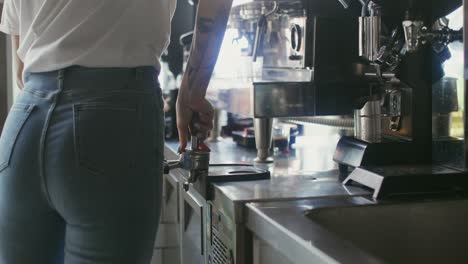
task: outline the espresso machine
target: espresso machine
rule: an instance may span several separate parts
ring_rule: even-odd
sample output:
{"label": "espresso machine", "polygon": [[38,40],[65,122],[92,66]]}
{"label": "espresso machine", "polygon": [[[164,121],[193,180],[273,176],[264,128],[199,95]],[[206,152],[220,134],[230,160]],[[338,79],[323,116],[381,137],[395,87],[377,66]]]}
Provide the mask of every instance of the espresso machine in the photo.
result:
{"label": "espresso machine", "polygon": [[273,118],[349,115],[353,105],[353,98],[361,97],[356,91],[360,90],[359,79],[353,76],[352,62],[359,57],[354,52],[358,47],[358,24],[354,25],[355,17],[337,1],[281,0],[234,0],[224,40],[207,95],[216,108],[232,113],[254,118],[255,135],[258,154],[256,161],[262,163],[272,162],[269,152],[271,147]]}
{"label": "espresso machine", "polygon": [[[369,174],[381,176],[389,171],[394,175],[431,175],[435,178],[443,174],[445,179],[460,178],[455,176],[463,173],[466,166],[466,146],[465,133],[450,135],[453,113],[459,113],[458,125],[464,128],[464,94],[463,84],[445,76],[444,65],[451,57],[448,44],[463,41],[463,30],[450,28],[450,24],[444,17],[462,5],[462,0],[338,0],[334,1],[312,0],[235,0],[232,8],[228,26],[218,62],[207,95],[217,108],[255,118],[255,129],[258,154],[257,162],[271,162],[269,151],[271,143],[272,118],[340,116],[354,116],[355,137],[342,137],[337,147],[334,159],[339,165],[343,177]],[[378,168],[379,173],[375,173],[371,168]],[[406,177],[397,177],[404,182]],[[385,167],[388,171],[380,172]]]}
{"label": "espresso machine", "polygon": [[[359,184],[374,189],[374,199],[380,199],[402,195],[439,194],[466,192],[468,188],[468,176],[466,172],[467,149],[465,132],[458,135],[452,129],[456,121],[465,129],[464,117],[459,120],[452,120],[459,113],[462,117],[466,102],[463,77],[463,84],[445,76],[444,63],[450,59],[449,44],[463,40],[463,30],[454,29],[442,18],[463,4],[458,0],[291,0],[287,1],[265,0],[235,0],[221,52],[208,92],[209,99],[220,109],[254,118],[259,162],[269,162],[268,152],[271,140],[271,118],[307,118],[311,120],[332,116],[354,116],[355,137],[342,137],[337,146],[334,159],[338,163],[345,184]],[[211,263],[232,263],[245,253],[241,250],[245,245],[236,241],[245,241],[244,233],[235,228],[224,228],[234,222],[222,219],[224,205],[213,203],[207,211],[207,224],[209,232],[207,246]]]}
{"label": "espresso machine", "polygon": [[[355,23],[359,28],[359,59],[354,64],[354,75],[366,82],[367,94],[354,102],[355,137],[342,137],[338,145],[333,159],[340,165],[340,171],[346,184],[357,182],[373,189],[375,199],[405,194],[449,193],[467,189],[466,160],[466,144],[465,135],[451,135],[451,115],[457,112],[462,116],[464,107],[460,103],[467,100],[458,100],[459,96],[463,99],[465,91],[457,86],[457,79],[445,77],[444,63],[452,58],[448,47],[452,42],[463,42],[463,29],[451,29],[448,20],[444,17],[462,5],[462,1],[376,0],[368,1],[348,0],[339,0],[345,9],[356,5],[361,6],[361,12],[357,14]],[[458,122],[464,127],[466,122],[461,118]]]}

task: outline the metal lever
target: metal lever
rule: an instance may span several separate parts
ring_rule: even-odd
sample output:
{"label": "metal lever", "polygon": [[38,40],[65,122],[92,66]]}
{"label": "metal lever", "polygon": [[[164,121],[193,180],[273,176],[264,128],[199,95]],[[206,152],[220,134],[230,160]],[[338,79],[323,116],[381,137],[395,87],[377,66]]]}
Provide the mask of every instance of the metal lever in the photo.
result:
{"label": "metal lever", "polygon": [[[190,131],[192,138],[195,136],[199,136],[200,131],[198,126],[199,126],[201,121],[200,120],[200,116],[198,112],[194,112],[192,116],[192,119],[190,123]],[[192,141],[192,149],[194,149],[193,146],[194,146]]]}
{"label": "metal lever", "polygon": [[338,0],[343,6],[345,9],[348,9],[351,3],[350,4],[350,0]]}
{"label": "metal lever", "polygon": [[258,50],[261,42],[263,38],[263,35],[264,33],[267,20],[265,15],[263,15],[258,22],[255,36],[254,47],[252,55],[253,57],[253,62],[256,62],[257,60]]}
{"label": "metal lever", "polygon": [[268,17],[274,14],[278,11],[279,7],[279,0],[275,0],[272,5],[274,5],[272,10],[263,15],[262,15],[257,24],[257,27],[255,37],[254,45],[252,55],[253,59],[253,63],[257,61],[258,50],[263,39],[263,36],[266,30],[267,20]]}
{"label": "metal lever", "polygon": [[[190,183],[192,183],[196,182],[197,178],[197,176],[195,172],[195,167],[193,164],[193,160],[191,160],[191,164],[192,163],[190,167],[189,176],[185,182],[183,183],[183,187],[185,191],[188,191],[189,189]],[[193,159],[193,154],[198,150],[199,146],[199,139],[196,135],[192,135],[194,134],[193,129],[191,129],[192,133],[191,140],[191,144],[192,150],[190,151],[191,153],[191,159]],[[192,122],[194,122],[194,119],[192,119]]]}
{"label": "metal lever", "polygon": [[170,170],[176,169],[178,168],[182,168],[182,163],[180,159],[178,160],[171,160],[169,161],[165,160],[164,163],[164,174],[169,174]]}
{"label": "metal lever", "polygon": [[191,137],[191,150],[193,151],[210,152],[210,149],[206,146],[204,142],[206,138],[206,135],[201,133],[196,125],[201,123],[199,113],[193,113],[193,115],[192,120],[190,125]]}
{"label": "metal lever", "polygon": [[179,159],[177,160],[164,160],[164,174],[168,174],[170,171],[171,170],[175,169],[179,169],[179,168],[188,170],[190,169],[191,163],[190,154],[186,152],[182,153],[181,152]]}

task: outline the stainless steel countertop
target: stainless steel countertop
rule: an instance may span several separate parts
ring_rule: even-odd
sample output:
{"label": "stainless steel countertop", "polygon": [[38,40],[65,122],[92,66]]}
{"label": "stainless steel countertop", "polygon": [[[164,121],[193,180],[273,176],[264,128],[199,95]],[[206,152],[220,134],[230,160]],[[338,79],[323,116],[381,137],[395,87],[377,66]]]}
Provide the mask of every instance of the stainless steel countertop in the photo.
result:
{"label": "stainless steel countertop", "polygon": [[[343,186],[338,180],[338,174],[330,157],[326,155],[334,148],[325,149],[327,138],[323,137],[323,146],[314,148],[313,146],[298,148],[294,154],[275,156],[275,163],[265,167],[272,171],[272,178],[268,180],[243,182],[230,182],[213,184],[213,199],[209,203],[220,211],[231,220],[230,224],[250,230],[254,236],[264,242],[289,259],[293,263],[350,263],[381,264],[386,263],[381,256],[375,255],[333,232],[323,226],[306,215],[311,209],[326,208],[337,208],[362,205],[376,204],[369,191],[355,187]],[[247,150],[239,147],[228,139],[210,145],[212,150],[211,157],[212,163],[249,163],[256,156],[254,150]],[[171,159],[176,158],[177,142],[167,142],[165,150],[166,157]],[[175,178],[186,177],[186,171],[179,170],[174,174]],[[368,219],[366,226],[373,220]]]}
{"label": "stainless steel countertop", "polygon": [[[255,164],[255,166],[268,169],[273,173],[270,180],[219,183],[213,184],[213,204],[218,207],[222,207],[226,214],[232,218],[237,224],[245,221],[244,216],[245,203],[252,202],[295,200],[309,198],[343,196],[353,196],[370,195],[369,191],[357,187],[343,186],[338,180],[338,173],[336,166],[332,160],[332,156],[337,139],[336,137],[318,137],[314,144],[301,144],[294,153],[287,155],[282,154],[275,156],[275,163],[269,165]],[[237,146],[231,139],[225,139],[216,143],[210,143],[211,153],[211,164],[231,164],[236,163],[251,164],[256,155],[256,151]],[[165,151],[167,159],[173,159],[177,157],[176,153],[178,148],[178,142],[167,142]],[[180,174],[186,177],[188,172],[179,170]],[[314,143],[313,139],[306,141]]]}
{"label": "stainless steel countertop", "polygon": [[468,255],[466,248],[468,229],[466,225],[468,215],[465,211],[468,201],[458,196],[443,198],[378,201],[365,197],[329,197],[303,200],[257,203],[247,203],[246,227],[254,233],[255,238],[266,242],[273,248],[295,264],[308,263],[357,263],[368,264],[381,263],[465,263]]}
{"label": "stainless steel countertop", "polygon": [[[260,164],[255,165],[263,168],[267,168],[272,172],[274,177],[291,176],[308,176],[322,172],[332,171],[337,169],[337,165],[332,159],[338,142],[340,137],[335,130],[325,130],[321,135],[305,137],[297,137],[297,143],[294,149],[287,154],[282,153],[274,155],[275,163],[270,165]],[[211,150],[210,163],[215,164],[237,163],[252,164],[256,156],[256,150],[238,146],[231,138],[225,138],[218,142],[214,143],[208,143]],[[167,141],[166,146],[175,154],[178,149],[178,142],[174,141]]]}
{"label": "stainless steel countertop", "polygon": [[259,203],[247,203],[246,224],[248,229],[252,231],[256,237],[266,242],[272,247],[286,257],[293,263],[301,264],[312,263],[360,263],[375,264],[383,262],[363,251],[347,241],[336,239],[335,235],[306,218],[304,214],[307,210],[328,207],[336,207],[358,205],[372,204],[373,202],[362,197],[329,197],[315,199]]}
{"label": "stainless steel countertop", "polygon": [[[308,200],[320,200],[323,205],[332,205],[343,200],[355,203],[366,203],[363,197],[371,197],[371,192],[360,188],[344,186],[338,180],[338,172],[332,158],[335,146],[338,138],[324,136],[309,141],[313,144],[302,144],[294,152],[287,155],[283,154],[275,156],[275,163],[270,165],[254,165],[263,168],[267,168],[273,173],[270,180],[219,183],[213,184],[213,196],[212,205],[219,209],[237,225],[247,225],[256,235],[275,247],[284,247],[289,253],[281,252],[287,256],[291,254],[304,259],[316,260],[320,263],[337,263],[329,256],[336,249],[327,238],[327,234],[320,228],[320,238],[313,241],[313,236],[318,234],[313,227],[311,222],[303,216],[304,207]],[[238,146],[230,139],[226,139],[219,142],[210,144],[211,151],[211,164],[231,164],[236,163],[251,164],[256,155],[256,150],[249,150]],[[166,158],[171,159],[177,158],[178,142],[167,142],[165,150]],[[344,248],[356,260],[367,260],[370,258],[364,253],[357,253],[351,245],[341,245],[340,249]],[[181,177],[187,177],[187,172],[179,169],[174,175]],[[267,210],[270,205],[275,208],[285,205],[281,210]],[[322,247],[330,251],[321,252]]]}
{"label": "stainless steel countertop", "polygon": [[[253,160],[256,156],[256,151],[237,146],[231,139],[225,139],[219,142],[209,144],[211,151],[210,164],[252,164],[260,168],[269,169],[273,175],[270,180],[238,182],[230,182],[214,184],[215,192],[215,197],[221,195],[234,202],[243,202],[269,200],[280,200],[297,199],[313,197],[332,196],[366,195],[370,193],[360,188],[343,186],[338,180],[338,172],[335,164],[332,159],[332,156],[337,139],[334,137],[321,137],[317,140],[321,144],[298,146],[295,151],[287,155],[283,154],[275,156],[275,162],[269,165],[261,164],[254,164]],[[178,147],[178,142],[166,142],[166,148],[171,151],[174,156],[177,151]]]}

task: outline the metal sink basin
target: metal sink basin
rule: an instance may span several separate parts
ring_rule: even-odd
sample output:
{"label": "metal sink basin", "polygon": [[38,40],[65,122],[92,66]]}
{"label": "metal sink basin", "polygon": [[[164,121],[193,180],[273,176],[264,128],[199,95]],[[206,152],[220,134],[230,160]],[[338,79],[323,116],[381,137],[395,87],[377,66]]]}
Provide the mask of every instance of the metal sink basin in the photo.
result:
{"label": "metal sink basin", "polygon": [[454,201],[445,201],[421,203],[386,204],[313,209],[306,212],[306,217],[334,235],[336,239],[348,241],[363,251],[386,263],[467,263],[468,259],[468,200],[456,200]]}

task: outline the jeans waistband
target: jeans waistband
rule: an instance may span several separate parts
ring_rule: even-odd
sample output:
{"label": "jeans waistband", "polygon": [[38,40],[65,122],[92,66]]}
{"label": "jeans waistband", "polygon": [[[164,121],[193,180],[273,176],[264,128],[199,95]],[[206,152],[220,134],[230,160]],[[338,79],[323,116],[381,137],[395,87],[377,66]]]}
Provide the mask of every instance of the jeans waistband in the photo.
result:
{"label": "jeans waistband", "polygon": [[64,93],[86,90],[95,91],[110,89],[118,89],[119,87],[123,89],[148,89],[150,83],[154,84],[158,84],[158,70],[153,66],[144,66],[132,68],[92,68],[77,66],[74,66],[63,69],[49,72],[33,73],[25,73],[25,90],[29,89],[48,94],[59,91],[59,81],[64,82],[63,89]]}

